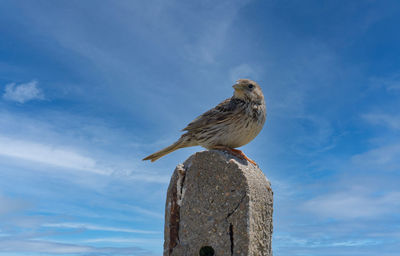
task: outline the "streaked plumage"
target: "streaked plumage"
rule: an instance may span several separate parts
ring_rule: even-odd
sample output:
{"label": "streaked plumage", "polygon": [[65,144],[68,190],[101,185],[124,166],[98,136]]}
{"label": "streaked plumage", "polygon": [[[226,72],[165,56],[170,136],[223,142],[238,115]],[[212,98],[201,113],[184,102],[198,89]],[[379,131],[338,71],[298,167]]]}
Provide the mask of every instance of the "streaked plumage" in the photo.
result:
{"label": "streaked plumage", "polygon": [[[155,153],[143,159],[154,161],[167,154],[181,148],[200,145],[208,149],[225,149],[230,150],[245,145],[255,138],[261,130],[266,120],[266,108],[263,94],[259,85],[254,81],[247,79],[241,79],[233,86],[235,91],[232,97],[223,101],[214,108],[206,112],[194,120],[185,128],[181,131],[186,131],[179,140],[170,146]],[[242,151],[234,150],[236,153]],[[241,153],[247,159],[251,161]]]}

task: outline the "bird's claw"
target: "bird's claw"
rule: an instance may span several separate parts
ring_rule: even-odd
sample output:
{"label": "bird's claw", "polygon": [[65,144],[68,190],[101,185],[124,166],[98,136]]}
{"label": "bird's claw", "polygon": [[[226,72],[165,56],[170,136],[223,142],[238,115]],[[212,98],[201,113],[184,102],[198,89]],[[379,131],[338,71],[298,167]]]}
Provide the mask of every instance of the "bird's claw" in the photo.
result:
{"label": "bird's claw", "polygon": [[227,147],[219,146],[217,146],[213,148],[227,151],[238,157],[246,160],[256,166],[258,166],[256,162],[249,158],[240,150]]}

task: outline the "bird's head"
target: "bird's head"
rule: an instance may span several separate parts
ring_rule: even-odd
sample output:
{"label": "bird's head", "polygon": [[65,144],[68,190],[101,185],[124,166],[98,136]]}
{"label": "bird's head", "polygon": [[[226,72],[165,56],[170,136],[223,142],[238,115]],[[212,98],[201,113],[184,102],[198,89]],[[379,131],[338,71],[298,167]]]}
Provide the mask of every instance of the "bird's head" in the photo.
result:
{"label": "bird's head", "polygon": [[234,97],[237,98],[244,100],[247,100],[261,104],[263,102],[264,98],[263,94],[260,87],[256,82],[249,79],[239,79],[236,84],[233,85],[234,90]]}

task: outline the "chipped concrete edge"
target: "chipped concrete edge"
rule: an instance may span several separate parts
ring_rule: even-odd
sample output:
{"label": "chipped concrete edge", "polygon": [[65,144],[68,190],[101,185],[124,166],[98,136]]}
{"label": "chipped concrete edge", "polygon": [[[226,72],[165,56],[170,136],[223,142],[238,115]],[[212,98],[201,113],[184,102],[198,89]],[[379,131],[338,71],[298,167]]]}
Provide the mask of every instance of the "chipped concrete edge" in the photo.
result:
{"label": "chipped concrete edge", "polygon": [[165,213],[170,216],[165,216],[169,218],[167,230],[169,231],[169,239],[167,248],[168,250],[167,254],[170,255],[172,254],[173,250],[179,242],[179,230],[180,212],[180,208],[182,200],[184,196],[184,185],[186,170],[184,164],[179,164],[176,168],[172,177],[171,176],[171,180],[170,187],[172,184],[171,195],[171,199],[167,204],[167,212]]}

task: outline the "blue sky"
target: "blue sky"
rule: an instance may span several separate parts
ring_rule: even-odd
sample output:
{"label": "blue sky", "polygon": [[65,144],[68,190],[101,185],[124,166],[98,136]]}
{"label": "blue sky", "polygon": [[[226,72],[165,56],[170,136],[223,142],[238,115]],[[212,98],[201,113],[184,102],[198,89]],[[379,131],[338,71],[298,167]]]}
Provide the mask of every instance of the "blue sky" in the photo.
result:
{"label": "blue sky", "polygon": [[233,94],[231,86],[238,78],[252,78],[262,86],[267,101],[268,117],[264,129],[254,141],[242,148],[247,155],[256,161],[272,183],[274,194],[274,255],[283,256],[397,255],[400,250],[400,37],[400,3],[396,1],[194,1],[40,1],[0,1],[0,256],[73,255],[162,255],[165,196],[170,176],[176,166],[201,147],[182,149],[153,163],[141,162],[143,157],[171,143],[180,136],[180,129],[197,116]]}

